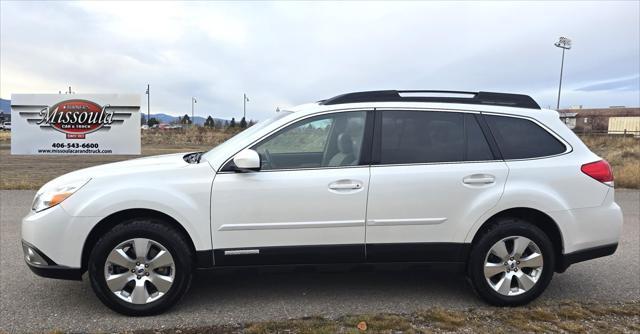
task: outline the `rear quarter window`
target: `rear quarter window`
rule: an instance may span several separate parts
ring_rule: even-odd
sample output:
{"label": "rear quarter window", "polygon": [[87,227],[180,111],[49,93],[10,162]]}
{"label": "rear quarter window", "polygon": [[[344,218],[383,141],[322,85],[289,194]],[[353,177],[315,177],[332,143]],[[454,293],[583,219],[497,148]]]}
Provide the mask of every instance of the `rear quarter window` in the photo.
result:
{"label": "rear quarter window", "polygon": [[506,116],[485,115],[487,122],[501,152],[504,159],[523,159],[550,156],[560,154],[566,152],[566,146],[550,133],[534,122],[526,119]]}

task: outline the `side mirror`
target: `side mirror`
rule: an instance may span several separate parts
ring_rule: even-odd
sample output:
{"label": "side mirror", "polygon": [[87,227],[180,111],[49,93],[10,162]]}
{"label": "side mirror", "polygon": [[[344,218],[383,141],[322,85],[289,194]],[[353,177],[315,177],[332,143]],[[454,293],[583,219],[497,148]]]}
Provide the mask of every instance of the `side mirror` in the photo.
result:
{"label": "side mirror", "polygon": [[260,170],[261,165],[260,156],[255,150],[251,149],[245,149],[234,156],[233,161],[238,171],[256,171]]}

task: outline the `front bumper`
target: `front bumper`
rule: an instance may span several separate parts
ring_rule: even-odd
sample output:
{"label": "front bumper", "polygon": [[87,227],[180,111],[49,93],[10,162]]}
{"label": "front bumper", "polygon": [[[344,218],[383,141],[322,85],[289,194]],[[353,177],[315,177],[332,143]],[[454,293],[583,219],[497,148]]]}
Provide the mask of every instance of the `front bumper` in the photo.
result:
{"label": "front bumper", "polygon": [[74,268],[63,266],[57,264],[34,246],[22,240],[22,245],[25,261],[28,266],[36,275],[49,278],[72,280],[82,280],[83,271],[79,268]]}
{"label": "front bumper", "polygon": [[75,217],[68,214],[60,204],[53,207],[39,212],[30,211],[22,220],[21,232],[22,240],[38,249],[42,255],[43,253],[56,264],[64,267],[77,268],[82,267],[82,253],[85,241],[91,230],[102,218],[96,217]]}

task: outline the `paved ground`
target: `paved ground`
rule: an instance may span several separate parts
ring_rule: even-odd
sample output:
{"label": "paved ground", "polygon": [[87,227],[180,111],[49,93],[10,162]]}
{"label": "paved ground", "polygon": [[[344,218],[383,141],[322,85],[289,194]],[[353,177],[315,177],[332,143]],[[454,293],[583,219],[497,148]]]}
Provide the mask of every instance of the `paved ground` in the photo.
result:
{"label": "paved ground", "polygon": [[[27,212],[34,191],[0,191],[0,332],[25,332],[61,330],[76,332],[95,331],[103,332],[135,329],[188,327],[305,316],[309,315],[338,316],[346,314],[387,312],[402,313],[437,305],[447,307],[459,308],[483,305],[467,286],[463,278],[455,275],[422,271],[324,272],[278,271],[274,272],[203,272],[198,274],[189,293],[177,307],[163,315],[144,318],[128,318],[112,312],[101,304],[93,294],[88,281],[74,282],[40,278],[31,273],[23,262],[20,244],[20,218]],[[574,265],[566,273],[555,276],[549,288],[536,303],[547,303],[560,300],[615,301],[640,300],[640,191],[620,190],[616,194],[618,203],[623,207],[625,223],[622,242],[614,256]]]}

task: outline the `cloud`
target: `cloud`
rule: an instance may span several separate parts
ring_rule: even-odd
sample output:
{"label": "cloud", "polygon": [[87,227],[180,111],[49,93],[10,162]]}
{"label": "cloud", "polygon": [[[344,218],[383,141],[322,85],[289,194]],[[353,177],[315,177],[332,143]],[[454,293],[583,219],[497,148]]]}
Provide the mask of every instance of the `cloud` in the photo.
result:
{"label": "cloud", "polygon": [[615,90],[618,91],[636,91],[636,92],[640,90],[640,76],[637,76],[629,78],[624,78],[616,79],[608,81],[593,83],[577,89],[575,90],[582,91],[590,92],[609,91]]}
{"label": "cloud", "polygon": [[30,92],[55,93],[71,85],[75,91],[85,93],[144,93],[147,84],[151,85],[151,111],[178,115],[190,112],[192,95],[198,97],[197,114],[228,118],[241,116],[243,92],[252,99],[247,105],[249,118],[267,118],[275,109],[330,97],[344,92],[374,89],[434,89],[507,91],[531,94],[541,105],[555,105],[561,52],[552,45],[561,34],[573,39],[574,47],[566,53],[562,105],[603,106],[617,104],[640,105],[640,91],[638,85],[640,50],[640,5],[636,2],[346,2],[131,2],[0,2],[0,96],[9,98],[10,94]]}

